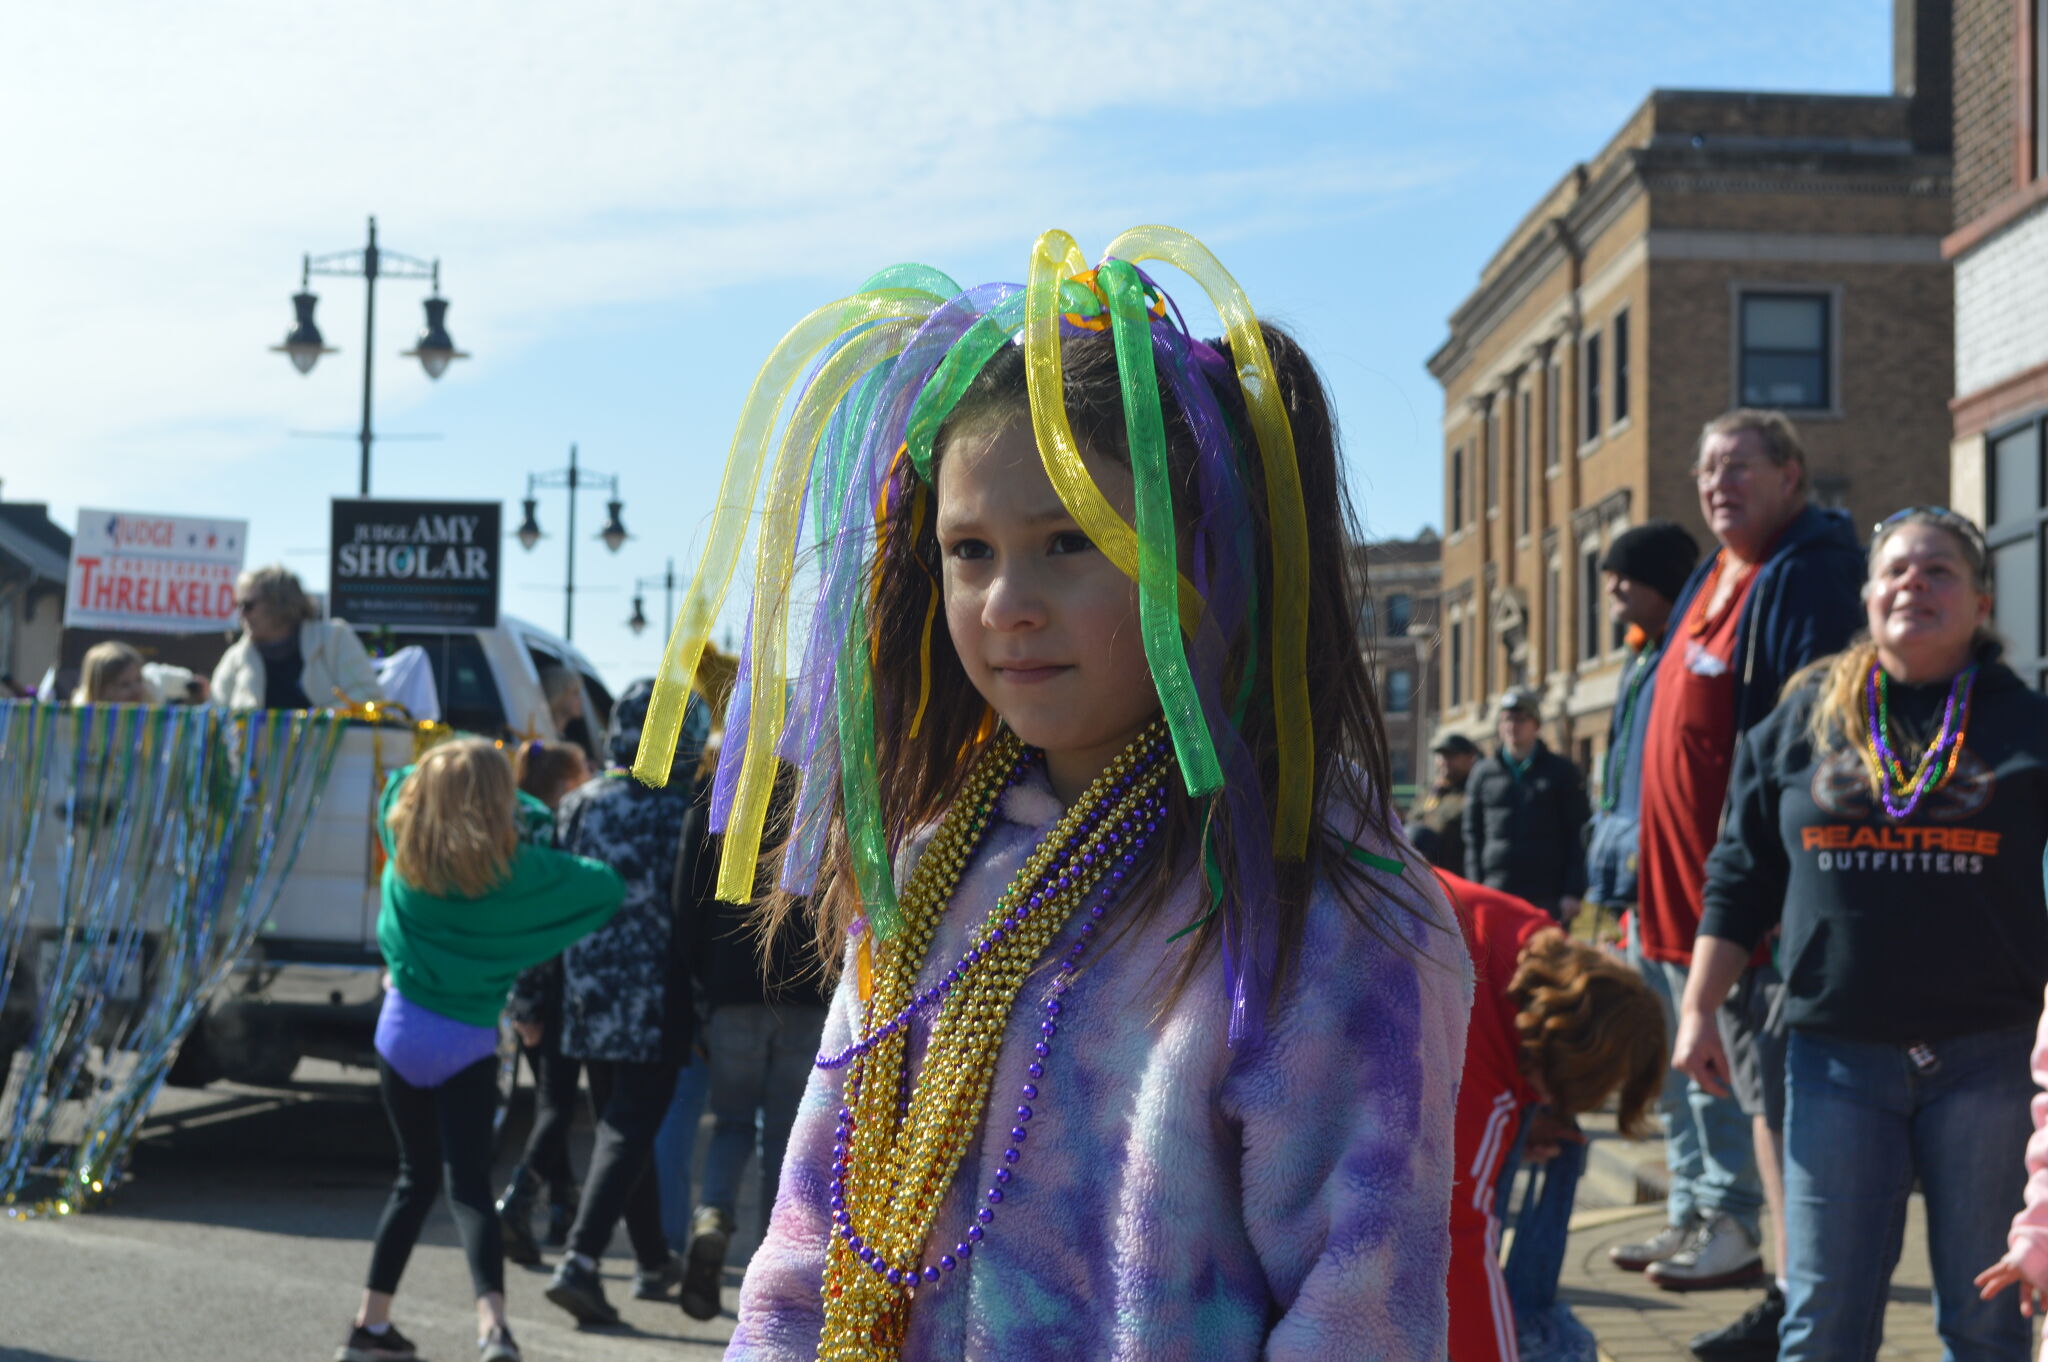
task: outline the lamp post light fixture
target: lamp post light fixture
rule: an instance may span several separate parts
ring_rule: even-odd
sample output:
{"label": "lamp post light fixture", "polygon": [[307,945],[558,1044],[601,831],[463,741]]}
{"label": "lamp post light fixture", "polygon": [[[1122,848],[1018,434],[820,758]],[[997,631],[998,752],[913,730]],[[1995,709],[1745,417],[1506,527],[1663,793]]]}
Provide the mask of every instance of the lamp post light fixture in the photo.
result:
{"label": "lamp post light fixture", "polygon": [[642,590],[658,585],[664,588],[664,620],[672,622],[674,618],[675,569],[673,558],[667,560],[665,573],[661,576],[635,579],[632,603],[632,613],[626,624],[636,636],[643,633],[649,622],[645,614]]}
{"label": "lamp post light fixture", "polygon": [[621,519],[622,508],[616,475],[595,473],[579,467],[577,445],[572,443],[566,468],[529,473],[522,522],[515,534],[523,549],[531,551],[544,536],[537,521],[537,488],[567,488],[568,510],[566,541],[565,596],[563,638],[573,641],[573,625],[576,509],[578,492],[583,485],[604,486],[610,494],[607,523],[596,536],[614,554],[631,538]]}
{"label": "lamp post light fixture", "polygon": [[360,447],[359,496],[369,496],[371,447],[374,439],[371,423],[376,283],[380,277],[429,280],[434,293],[424,301],[427,322],[413,350],[402,352],[402,357],[418,359],[430,379],[438,380],[453,360],[470,357],[455,346],[444,324],[449,301],[439,295],[439,260],[429,262],[378,247],[375,216],[369,218],[367,244],[362,249],[302,257],[302,283],[293,300],[296,323],[282,343],[270,349],[287,355],[300,374],[310,374],[321,355],[338,352],[326,345],[313,317],[317,296],[308,290],[312,276],[360,277],[366,281],[366,310],[361,423],[358,436]]}

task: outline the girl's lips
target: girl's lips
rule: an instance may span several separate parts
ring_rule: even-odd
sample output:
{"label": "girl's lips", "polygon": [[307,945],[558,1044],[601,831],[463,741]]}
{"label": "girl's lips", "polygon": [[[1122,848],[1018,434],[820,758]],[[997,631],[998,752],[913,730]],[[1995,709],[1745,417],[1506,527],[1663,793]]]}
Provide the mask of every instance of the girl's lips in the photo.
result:
{"label": "girl's lips", "polygon": [[1068,671],[1069,667],[1062,665],[1038,665],[1022,667],[997,665],[992,668],[1001,679],[1007,682],[1026,685],[1042,683]]}

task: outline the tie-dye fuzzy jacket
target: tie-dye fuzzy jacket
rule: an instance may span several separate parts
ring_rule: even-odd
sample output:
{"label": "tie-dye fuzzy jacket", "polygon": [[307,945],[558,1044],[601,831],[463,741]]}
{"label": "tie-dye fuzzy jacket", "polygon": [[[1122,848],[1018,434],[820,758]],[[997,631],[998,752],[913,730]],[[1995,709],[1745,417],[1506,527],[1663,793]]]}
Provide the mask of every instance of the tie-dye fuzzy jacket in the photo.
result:
{"label": "tie-dye fuzzy jacket", "polygon": [[[1295,974],[1278,1001],[1261,1047],[1229,1050],[1221,969],[1206,966],[1170,1011],[1155,1015],[1178,951],[1165,939],[1205,911],[1188,883],[1146,927],[1091,955],[1070,991],[1016,1174],[973,1260],[916,1298],[905,1362],[1009,1362],[1046,1358],[1088,1362],[1308,1362],[1312,1359],[1438,1362],[1446,1350],[1446,1278],[1454,1107],[1470,999],[1470,968],[1457,927],[1420,857],[1403,844],[1367,847],[1411,862],[1405,878],[1373,872],[1387,939],[1374,935],[1325,894],[1316,898]],[[847,1070],[814,1071],[793,1131],[768,1232],[747,1273],[728,1362],[794,1362],[815,1357],[822,1325],[820,1287],[828,1230],[828,1159]],[[954,960],[1060,809],[1041,779],[1016,786],[940,924],[921,988]],[[1019,1005],[1007,1029],[986,1120],[940,1213],[933,1240],[948,1249],[962,1236],[1000,1164],[1042,1013]],[[849,1045],[857,1006],[848,968],[833,1001],[822,1044],[829,1053]],[[1047,956],[1062,957],[1079,929],[1070,921]]]}

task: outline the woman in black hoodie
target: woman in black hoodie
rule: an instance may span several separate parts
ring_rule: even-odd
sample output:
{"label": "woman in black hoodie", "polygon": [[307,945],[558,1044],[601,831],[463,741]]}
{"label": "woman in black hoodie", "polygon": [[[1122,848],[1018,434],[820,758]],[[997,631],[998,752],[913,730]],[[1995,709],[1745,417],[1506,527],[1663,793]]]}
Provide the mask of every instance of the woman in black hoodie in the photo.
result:
{"label": "woman in black hoodie", "polygon": [[1746,963],[1776,928],[1789,1035],[1786,1078],[1787,1310],[1779,1338],[1781,1362],[1874,1358],[1881,1338],[1885,1296],[1916,1177],[1926,1196],[1938,1328],[1951,1357],[2027,1359],[2029,1325],[2010,1301],[1980,1301],[1971,1279],[2003,1254],[2030,1120],[2029,1050],[2048,968],[2048,911],[2040,871],[2048,829],[2048,703],[1997,659],[1987,554],[1978,528],[1952,511],[1913,507],[1876,527],[1864,593],[1869,635],[1791,679],[1783,704],[1739,740],[1722,835],[1709,861],[1705,908],[1672,1062],[1711,1090],[1725,1090],[1729,1068],[1713,1014]]}

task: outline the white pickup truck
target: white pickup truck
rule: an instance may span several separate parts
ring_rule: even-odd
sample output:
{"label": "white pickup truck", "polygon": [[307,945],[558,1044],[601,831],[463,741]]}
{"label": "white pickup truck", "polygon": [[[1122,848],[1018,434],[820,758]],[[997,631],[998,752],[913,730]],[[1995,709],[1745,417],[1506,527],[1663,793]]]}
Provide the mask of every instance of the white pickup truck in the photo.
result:
{"label": "white pickup truck", "polygon": [[[322,802],[258,940],[185,1042],[170,1076],[173,1083],[202,1084],[218,1077],[253,1083],[281,1082],[304,1055],[368,1065],[384,967],[374,937],[380,901],[374,856],[377,782],[412,759],[412,735],[404,730],[352,723],[345,734]],[[515,618],[502,616],[494,629],[362,631],[365,641],[391,650],[417,644],[428,654],[444,721],[463,732],[522,739],[563,737],[548,701],[550,675],[567,672],[579,682],[581,717],[590,737],[602,738],[613,700],[589,662],[571,644]],[[0,1019],[0,1077],[6,1073],[5,1056],[27,1033],[37,980],[16,975]],[[145,968],[120,982],[119,991],[139,996],[151,983]],[[23,960],[32,970],[40,953],[28,950]],[[39,922],[32,904],[30,930],[53,925]]]}

